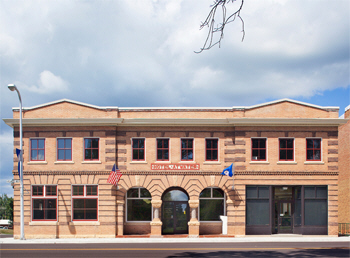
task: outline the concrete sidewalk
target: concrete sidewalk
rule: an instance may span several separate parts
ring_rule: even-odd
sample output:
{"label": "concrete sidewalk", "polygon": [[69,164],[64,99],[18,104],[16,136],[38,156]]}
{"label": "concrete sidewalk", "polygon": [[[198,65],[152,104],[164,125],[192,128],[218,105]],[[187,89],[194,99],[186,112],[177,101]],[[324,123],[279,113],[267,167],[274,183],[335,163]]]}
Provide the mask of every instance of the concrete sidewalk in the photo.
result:
{"label": "concrete sidewalk", "polygon": [[227,237],[209,237],[211,236],[197,238],[181,237],[161,237],[157,238],[149,237],[145,238],[145,237],[140,238],[136,237],[112,238],[76,238],[54,239],[33,239],[23,240],[15,239],[12,237],[4,237],[0,238],[0,244],[60,244],[75,243],[73,244],[82,243],[188,243],[219,242],[227,243],[244,242],[348,242],[350,248],[350,237],[348,236],[341,237],[319,236],[290,235],[282,234],[284,235],[258,236]]}

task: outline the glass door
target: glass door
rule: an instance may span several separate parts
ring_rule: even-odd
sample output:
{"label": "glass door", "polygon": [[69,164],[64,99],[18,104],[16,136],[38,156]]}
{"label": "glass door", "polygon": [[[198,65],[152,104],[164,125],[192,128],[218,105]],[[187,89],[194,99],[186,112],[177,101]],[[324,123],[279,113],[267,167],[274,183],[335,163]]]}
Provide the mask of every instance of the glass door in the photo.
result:
{"label": "glass door", "polygon": [[293,231],[292,209],[292,202],[290,201],[286,201],[280,200],[282,201],[278,201],[277,205],[278,211],[277,215],[278,219],[278,233],[292,233]]}
{"label": "glass door", "polygon": [[172,202],[166,201],[163,205],[163,212],[162,210],[163,218],[162,220],[163,224],[163,234],[187,234],[188,232],[188,227],[189,215],[188,210],[189,210],[187,202],[182,202],[176,201]]}

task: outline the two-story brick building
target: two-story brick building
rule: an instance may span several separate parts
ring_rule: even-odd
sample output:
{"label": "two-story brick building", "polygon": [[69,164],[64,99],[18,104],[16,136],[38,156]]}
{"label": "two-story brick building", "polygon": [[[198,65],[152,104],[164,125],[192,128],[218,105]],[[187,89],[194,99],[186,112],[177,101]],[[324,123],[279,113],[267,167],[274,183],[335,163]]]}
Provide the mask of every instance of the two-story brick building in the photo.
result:
{"label": "two-story brick building", "polygon": [[[291,233],[337,235],[338,215],[338,126],[345,123],[344,119],[338,119],[338,108],[318,106],[286,99],[248,107],[212,108],[136,108],[100,107],[68,100],[62,100],[24,109],[23,120],[25,238],[111,237],[127,234],[148,234],[155,236],[170,234],[188,234],[193,237],[203,234],[222,234],[221,216],[227,216],[227,233],[231,235]],[[3,119],[7,124],[14,128],[14,148],[19,147],[19,109],[13,108],[13,119]],[[19,183],[14,186],[14,212],[15,238],[19,238]],[[106,182],[114,163],[123,173],[118,188]],[[233,163],[235,168],[234,177],[221,176],[221,171]],[[14,153],[13,175],[17,180],[17,158]]]}

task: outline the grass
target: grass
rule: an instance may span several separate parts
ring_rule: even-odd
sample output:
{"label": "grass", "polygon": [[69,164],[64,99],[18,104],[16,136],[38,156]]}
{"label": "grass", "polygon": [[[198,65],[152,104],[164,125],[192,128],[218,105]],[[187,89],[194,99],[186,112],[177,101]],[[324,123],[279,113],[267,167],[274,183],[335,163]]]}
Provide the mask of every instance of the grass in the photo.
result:
{"label": "grass", "polygon": [[0,233],[3,234],[13,234],[13,229],[0,229]]}

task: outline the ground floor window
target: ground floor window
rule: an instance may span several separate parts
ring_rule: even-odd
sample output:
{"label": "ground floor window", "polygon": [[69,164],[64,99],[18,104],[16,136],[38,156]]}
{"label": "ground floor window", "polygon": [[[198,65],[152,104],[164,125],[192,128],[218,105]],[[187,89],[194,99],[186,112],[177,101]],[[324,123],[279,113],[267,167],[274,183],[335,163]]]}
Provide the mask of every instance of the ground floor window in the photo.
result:
{"label": "ground floor window", "polygon": [[270,217],[270,211],[269,192],[270,190],[268,186],[247,186],[246,191],[246,221],[247,225],[269,225]]}
{"label": "ground floor window", "polygon": [[151,221],[152,219],[152,208],[151,199],[152,201],[151,195],[147,189],[145,188],[132,188],[128,190],[127,195],[126,204],[127,202],[127,221]]}
{"label": "ground floor window", "polygon": [[47,220],[52,221],[57,221],[57,185],[32,185],[32,221],[45,221]]}
{"label": "ground floor window", "polygon": [[72,207],[73,221],[98,221],[98,185],[72,185]]}
{"label": "ground floor window", "polygon": [[328,218],[327,191],[327,186],[304,186],[304,198],[305,196],[304,204],[305,208],[304,212],[305,220],[305,225],[310,226],[326,226]]}
{"label": "ground floor window", "polygon": [[219,188],[205,188],[200,194],[199,199],[200,203],[199,208],[199,217],[200,221],[221,221],[220,216],[224,215],[225,209],[225,198],[223,190]]}

